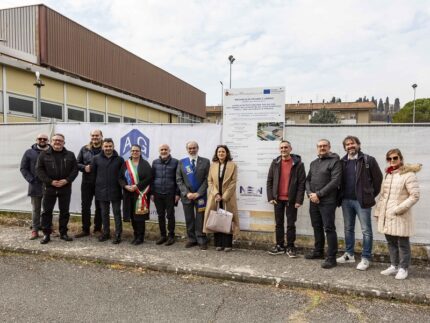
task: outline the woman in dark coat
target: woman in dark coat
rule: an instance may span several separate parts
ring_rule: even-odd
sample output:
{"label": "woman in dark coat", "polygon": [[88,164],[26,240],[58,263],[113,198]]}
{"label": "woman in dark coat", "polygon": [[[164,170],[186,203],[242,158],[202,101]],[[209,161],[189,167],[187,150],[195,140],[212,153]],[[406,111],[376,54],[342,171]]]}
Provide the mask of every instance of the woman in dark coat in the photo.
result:
{"label": "woman in dark coat", "polygon": [[149,185],[152,180],[152,172],[150,164],[141,157],[141,147],[137,145],[132,145],[131,150],[131,155],[129,160],[125,161],[121,168],[120,172],[119,181],[120,185],[123,189],[123,206],[124,218],[130,217],[134,233],[134,238],[130,244],[137,245],[142,244],[144,240],[145,228],[145,221],[149,219],[149,189],[150,189]]}

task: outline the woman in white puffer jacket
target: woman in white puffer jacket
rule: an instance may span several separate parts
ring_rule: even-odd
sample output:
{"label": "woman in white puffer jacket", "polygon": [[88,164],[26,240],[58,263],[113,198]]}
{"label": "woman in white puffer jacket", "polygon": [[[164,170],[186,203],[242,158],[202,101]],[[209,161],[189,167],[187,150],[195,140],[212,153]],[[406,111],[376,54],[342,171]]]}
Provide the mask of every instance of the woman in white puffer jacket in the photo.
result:
{"label": "woman in white puffer jacket", "polygon": [[409,237],[413,235],[414,225],[411,207],[418,202],[420,195],[418,180],[415,173],[421,170],[421,164],[403,164],[403,156],[399,149],[392,149],[387,152],[386,157],[388,165],[375,211],[375,215],[378,223],[378,232],[384,234],[387,240],[390,257],[391,266],[380,273],[384,275],[391,275],[396,274],[395,279],[403,279],[407,278],[411,257],[411,251]]}

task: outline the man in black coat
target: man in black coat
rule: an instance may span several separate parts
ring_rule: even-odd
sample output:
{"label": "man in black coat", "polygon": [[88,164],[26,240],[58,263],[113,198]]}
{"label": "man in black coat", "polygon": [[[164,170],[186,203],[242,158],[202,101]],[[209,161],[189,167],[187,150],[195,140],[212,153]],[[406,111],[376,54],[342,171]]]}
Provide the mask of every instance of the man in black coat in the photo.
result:
{"label": "man in black coat", "polygon": [[322,139],[318,141],[317,148],[318,158],[311,162],[309,172],[306,179],[306,192],[310,200],[310,216],[314,232],[315,242],[314,250],[310,254],[306,255],[306,259],[324,259],[325,232],[327,239],[327,257],[320,267],[326,269],[333,268],[336,264],[336,256],[338,249],[338,244],[335,223],[335,214],[337,202],[338,189],[341,183],[342,167],[338,155],[330,151],[331,147],[330,142],[326,139]]}
{"label": "man in black coat", "polygon": [[[299,155],[291,154],[292,148],[289,141],[283,140],[279,144],[280,155],[272,161],[269,171],[267,181],[267,196],[268,200],[274,207],[276,230],[276,246],[268,252],[273,255],[286,254],[292,258],[296,257],[296,250],[295,246],[296,232],[297,209],[303,204],[304,197],[306,176],[304,166]],[[284,224],[286,215],[287,221],[287,246],[284,245],[285,239],[285,229]]]}
{"label": "man in black coat", "polygon": [[[166,242],[166,246],[172,245],[175,241],[175,213],[174,206],[178,203],[180,196],[176,181],[176,172],[178,164],[178,160],[172,157],[170,153],[170,147],[166,144],[159,145],[159,158],[154,160],[152,164],[152,174],[153,182],[151,186],[151,192],[156,209],[157,209],[160,232],[160,237],[156,244],[160,245]],[[168,221],[168,237],[167,239],[166,224],[166,217]]]}
{"label": "man in black coat", "polygon": [[51,147],[47,150],[40,153],[37,163],[36,170],[37,177],[43,182],[43,201],[42,228],[44,236],[40,244],[45,244],[49,242],[52,231],[52,214],[57,198],[58,198],[59,209],[60,213],[59,218],[59,225],[60,239],[67,241],[73,241],[67,234],[69,218],[70,217],[69,210],[72,188],[72,183],[78,175],[77,161],[73,152],[69,151],[64,147],[65,141],[64,135],[56,133],[51,140]]}
{"label": "man in black coat", "polygon": [[49,142],[48,135],[41,133],[36,137],[36,143],[32,145],[30,149],[26,150],[22,158],[20,168],[21,173],[28,183],[28,194],[31,198],[32,210],[32,231],[30,239],[31,240],[37,239],[39,236],[38,231],[41,230],[41,222],[42,190],[42,184],[36,175],[36,166],[37,160],[41,152],[47,150],[49,147]]}
{"label": "man in black coat", "polygon": [[370,265],[372,253],[373,236],[371,218],[371,207],[375,205],[375,198],[380,192],[383,175],[375,158],[361,152],[361,144],[359,138],[352,136],[347,136],[343,141],[344,148],[347,153],[341,160],[343,169],[341,197],[338,202],[342,204],[342,210],[344,221],[345,243],[345,253],[337,259],[337,263],[355,263],[354,253],[355,239],[355,221],[357,216],[359,218],[363,236],[361,262],[355,267],[359,270],[366,270]]}
{"label": "man in black coat", "polygon": [[95,199],[100,202],[103,227],[103,234],[99,237],[99,241],[102,242],[110,239],[110,204],[112,207],[115,224],[115,237],[112,243],[117,244],[121,242],[122,227],[121,210],[121,204],[122,194],[121,187],[118,181],[121,167],[124,161],[114,149],[114,144],[112,138],[107,138],[103,140],[102,148],[102,152],[93,158],[91,168],[94,173],[95,179]]}
{"label": "man in black coat", "polygon": [[[94,173],[91,168],[91,163],[94,157],[100,153],[101,153],[101,148],[103,137],[102,130],[97,129],[90,132],[91,139],[89,143],[81,148],[77,158],[79,171],[82,171],[81,194],[81,209],[82,231],[74,236],[78,238],[89,236],[91,224],[91,209],[92,201],[95,195],[95,178]],[[101,232],[102,221],[101,218],[101,210],[99,201],[95,200],[94,232]]]}

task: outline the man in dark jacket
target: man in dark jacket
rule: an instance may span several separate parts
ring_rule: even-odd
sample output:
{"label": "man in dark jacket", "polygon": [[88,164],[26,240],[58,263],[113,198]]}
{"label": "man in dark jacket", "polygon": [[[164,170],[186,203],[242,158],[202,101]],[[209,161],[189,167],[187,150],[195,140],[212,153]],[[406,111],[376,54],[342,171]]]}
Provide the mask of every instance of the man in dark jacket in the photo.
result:
{"label": "man in dark jacket", "polygon": [[103,140],[102,148],[102,152],[93,158],[91,168],[94,173],[95,179],[95,199],[100,202],[103,227],[103,234],[99,237],[99,241],[102,242],[110,239],[110,219],[109,215],[110,211],[110,205],[111,203],[114,216],[115,226],[115,238],[112,243],[117,244],[121,242],[122,227],[121,210],[121,202],[122,196],[121,187],[118,180],[121,167],[124,161],[114,149],[114,144],[112,138],[107,138]]}
{"label": "man in dark jacket", "polygon": [[[82,231],[74,236],[78,238],[89,236],[91,224],[91,207],[93,198],[95,195],[95,178],[94,173],[91,168],[91,163],[94,157],[101,152],[101,146],[103,138],[102,131],[97,129],[90,132],[91,139],[90,143],[82,147],[77,157],[78,169],[82,172],[81,193],[81,209]],[[94,232],[100,232],[102,226],[100,205],[99,201],[95,200]]]}
{"label": "man in dark jacket", "polygon": [[355,237],[355,221],[357,216],[360,222],[363,236],[363,245],[361,261],[356,268],[359,270],[365,270],[370,266],[370,262],[372,255],[372,249],[373,239],[371,219],[371,207],[375,205],[375,198],[379,194],[383,177],[379,166],[374,157],[368,155],[361,152],[361,144],[359,138],[352,136],[347,136],[343,141],[344,148],[347,153],[342,159],[343,174],[342,179],[341,202],[344,221],[345,243],[346,250],[345,254],[337,259],[337,263],[355,263],[354,253]]}
{"label": "man in dark jacket", "polygon": [[330,142],[326,139],[320,139],[317,145],[318,158],[311,162],[309,172],[306,181],[306,190],[307,194],[310,199],[310,216],[314,232],[315,242],[314,250],[310,254],[306,255],[306,259],[324,259],[325,232],[327,239],[327,257],[321,266],[326,269],[336,266],[336,254],[338,250],[338,244],[335,223],[335,214],[337,203],[337,197],[338,189],[341,183],[342,167],[338,155],[330,152],[331,147]]}
{"label": "man in dark jacket", "polygon": [[42,184],[36,175],[36,166],[37,160],[41,152],[47,150],[49,147],[49,142],[48,135],[44,134],[39,134],[36,139],[36,143],[32,145],[32,147],[25,152],[21,161],[20,170],[23,176],[28,183],[28,194],[31,198],[32,210],[32,231],[30,239],[31,240],[37,239],[39,236],[38,231],[41,230],[41,219],[42,189]]}
{"label": "man in dark jacket", "polygon": [[54,134],[51,141],[51,147],[47,150],[40,153],[37,163],[36,170],[37,177],[43,182],[43,202],[42,227],[44,236],[40,244],[45,244],[49,242],[52,231],[52,214],[57,198],[58,198],[59,209],[60,213],[59,218],[59,225],[60,239],[67,241],[73,241],[67,234],[68,229],[67,227],[70,215],[69,210],[72,188],[72,183],[78,175],[77,161],[73,152],[69,151],[64,147],[65,141],[64,135],[60,134]]}
{"label": "man in dark jacket", "polygon": [[[269,171],[267,181],[267,196],[269,203],[273,204],[274,208],[276,228],[276,246],[268,253],[275,255],[287,253],[289,257],[296,258],[296,247],[295,249],[296,231],[297,209],[303,204],[306,178],[304,165],[301,161],[300,155],[291,154],[292,148],[289,141],[283,140],[279,146],[281,155],[272,161]],[[284,220],[284,213],[287,219],[287,247],[284,246],[285,233]]]}
{"label": "man in dark jacket", "polygon": [[[157,210],[160,232],[160,237],[156,244],[160,245],[166,242],[166,246],[172,245],[175,241],[175,213],[174,206],[178,203],[180,196],[179,190],[176,183],[176,171],[178,163],[178,160],[172,157],[170,153],[170,148],[166,143],[159,146],[159,158],[154,160],[152,164],[153,181],[151,189],[153,200]],[[167,239],[166,224],[166,217],[168,220],[168,237]]]}

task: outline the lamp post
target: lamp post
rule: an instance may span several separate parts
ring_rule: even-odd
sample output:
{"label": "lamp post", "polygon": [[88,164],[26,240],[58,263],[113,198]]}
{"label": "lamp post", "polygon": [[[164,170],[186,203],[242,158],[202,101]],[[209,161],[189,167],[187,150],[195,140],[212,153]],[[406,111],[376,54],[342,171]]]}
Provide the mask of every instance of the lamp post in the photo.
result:
{"label": "lamp post", "polygon": [[416,96],[416,92],[417,84],[413,84],[412,87],[414,91],[414,95],[413,108],[413,124],[415,124],[415,110],[416,112],[415,108],[416,108],[415,104]]}
{"label": "lamp post", "polygon": [[35,72],[36,79],[35,83],[32,85],[36,86],[36,109],[37,109],[36,113],[37,121],[40,122],[41,120],[41,87],[45,85],[40,78],[40,72],[38,71]]}
{"label": "lamp post", "polygon": [[235,60],[236,59],[232,56],[234,55],[230,55],[228,58],[228,59],[230,63],[230,87],[229,87],[231,90],[231,79],[232,69],[232,65]]}

